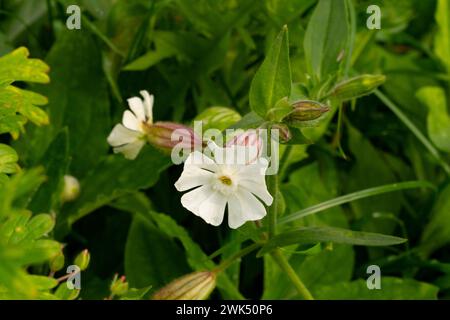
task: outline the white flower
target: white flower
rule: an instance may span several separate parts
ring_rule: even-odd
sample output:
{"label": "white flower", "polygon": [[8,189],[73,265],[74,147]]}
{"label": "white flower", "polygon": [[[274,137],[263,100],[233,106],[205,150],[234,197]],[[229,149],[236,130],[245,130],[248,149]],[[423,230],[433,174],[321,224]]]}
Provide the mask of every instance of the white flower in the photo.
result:
{"label": "white flower", "polygon": [[266,210],[261,201],[270,206],[273,200],[267,189],[265,181],[265,172],[268,166],[268,160],[261,158],[250,164],[241,158],[243,147],[248,154],[249,147],[233,145],[222,149],[211,142],[209,146],[214,156],[210,158],[198,151],[192,152],[185,162],[183,171],[175,186],[178,191],[192,190],[182,196],[181,202],[184,207],[210,224],[217,226],[222,223],[226,206],[228,210],[228,224],[230,228],[236,229],[248,221],[261,220],[266,214]]}
{"label": "white flower", "polygon": [[127,159],[135,159],[146,142],[146,126],[153,124],[153,107],[154,97],[146,91],[142,91],[140,92],[143,98],[135,97],[128,99],[128,103],[131,110],[126,110],[123,115],[122,124],[117,124],[113,129],[107,139],[108,143],[112,146],[115,153],[123,153]]}

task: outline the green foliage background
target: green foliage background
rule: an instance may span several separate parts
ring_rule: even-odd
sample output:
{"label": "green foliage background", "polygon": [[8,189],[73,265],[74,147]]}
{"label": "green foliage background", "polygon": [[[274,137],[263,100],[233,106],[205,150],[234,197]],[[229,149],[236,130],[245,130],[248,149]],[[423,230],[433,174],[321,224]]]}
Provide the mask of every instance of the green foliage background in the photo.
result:
{"label": "green foliage background", "polygon": [[[280,219],[337,197],[373,187],[415,180],[426,181],[419,188],[383,194],[345,203],[279,225],[279,232],[304,227],[334,227],[406,237],[409,242],[391,247],[366,247],[343,244],[340,238],[329,238],[306,248],[296,236],[297,243],[281,250],[316,299],[445,299],[450,297],[450,156],[450,1],[414,0],[258,0],[0,0],[0,203],[0,299],[101,299],[105,298],[144,299],[170,281],[192,271],[210,269],[246,246],[255,232],[248,224],[235,231],[224,225],[215,229],[182,208],[173,184],[181,172],[181,167],[171,165],[170,158],[147,145],[134,162],[112,153],[105,139],[126,108],[126,99],[145,89],[155,94],[155,119],[189,123],[194,119],[208,119],[212,107],[227,107],[233,123],[246,115],[236,126],[251,126],[283,98],[326,100],[337,83],[361,74],[385,74],[386,82],[370,96],[346,99],[331,98],[329,115],[313,127],[291,128],[296,141],[311,142],[292,146],[280,173],[282,207]],[[296,299],[300,297],[286,275],[268,255],[250,254],[231,265],[219,278],[213,299]],[[86,247],[90,253],[89,267],[82,272],[82,290],[71,293],[55,279],[65,275],[65,269]],[[65,174],[75,176],[81,183],[81,193],[74,202],[63,203],[60,196]],[[82,9],[82,30],[66,29],[66,6],[77,3]],[[366,267],[376,263],[382,270],[382,290],[366,289]],[[382,13],[381,30],[366,29],[367,7],[371,4],[379,5]],[[130,289],[121,295],[111,295],[111,282],[115,274],[125,275]]]}

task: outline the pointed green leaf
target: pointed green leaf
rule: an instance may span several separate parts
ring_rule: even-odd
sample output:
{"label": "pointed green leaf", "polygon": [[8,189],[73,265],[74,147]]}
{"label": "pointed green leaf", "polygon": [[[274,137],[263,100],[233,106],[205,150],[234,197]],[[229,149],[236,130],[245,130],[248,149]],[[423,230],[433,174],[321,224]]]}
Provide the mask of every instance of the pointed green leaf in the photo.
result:
{"label": "pointed green leaf", "polygon": [[265,118],[268,110],[275,106],[278,101],[285,97],[289,97],[291,90],[291,73],[289,55],[289,44],[287,27],[285,26],[275,40],[263,63],[252,80],[249,99],[251,109],[260,116]]}
{"label": "pointed green leaf", "polygon": [[373,246],[386,246],[404,243],[406,239],[374,233],[362,232],[330,227],[303,227],[296,230],[283,233],[276,236],[267,242],[267,244],[262,248],[258,254],[260,256],[278,247],[282,247],[297,244],[301,244],[323,242],[330,242],[354,245]]}

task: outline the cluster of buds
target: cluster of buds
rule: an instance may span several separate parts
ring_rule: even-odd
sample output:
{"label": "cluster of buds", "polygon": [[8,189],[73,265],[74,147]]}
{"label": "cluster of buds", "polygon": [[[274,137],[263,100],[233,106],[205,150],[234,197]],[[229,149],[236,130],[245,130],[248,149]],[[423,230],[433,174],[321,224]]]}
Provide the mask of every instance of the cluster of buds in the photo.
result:
{"label": "cluster of buds", "polygon": [[126,282],[126,277],[124,276],[119,277],[116,273],[110,285],[111,296],[122,296],[126,294],[128,292],[129,286],[128,282]]}

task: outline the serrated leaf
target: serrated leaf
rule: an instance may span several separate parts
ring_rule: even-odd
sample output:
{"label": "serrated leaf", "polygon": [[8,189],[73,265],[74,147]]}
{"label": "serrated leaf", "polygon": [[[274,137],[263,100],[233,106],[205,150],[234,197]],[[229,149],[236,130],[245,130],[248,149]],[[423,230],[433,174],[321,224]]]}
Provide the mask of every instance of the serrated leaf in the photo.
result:
{"label": "serrated leaf", "polygon": [[48,75],[49,69],[48,65],[38,59],[28,59],[29,53],[28,49],[24,47],[20,47],[12,52],[0,58],[0,83],[12,83],[16,81],[21,81],[41,83],[48,83],[50,80]]}
{"label": "serrated leaf", "polygon": [[389,246],[403,243],[407,240],[402,238],[374,233],[362,232],[330,227],[303,227],[292,231],[288,231],[278,235],[269,240],[259,252],[258,255],[260,256],[278,247],[282,247],[297,244],[301,244],[323,242],[330,242],[354,245],[373,246]]}
{"label": "serrated leaf", "polygon": [[0,144],[0,173],[2,173],[11,174],[16,173],[19,168],[17,164],[18,158],[18,156],[15,150],[7,145],[3,144]]}
{"label": "serrated leaf", "polygon": [[280,99],[290,96],[292,82],[291,75],[289,52],[288,28],[285,26],[275,40],[264,61],[252,80],[249,96],[251,109],[261,117],[265,118],[269,109],[273,108]]}

